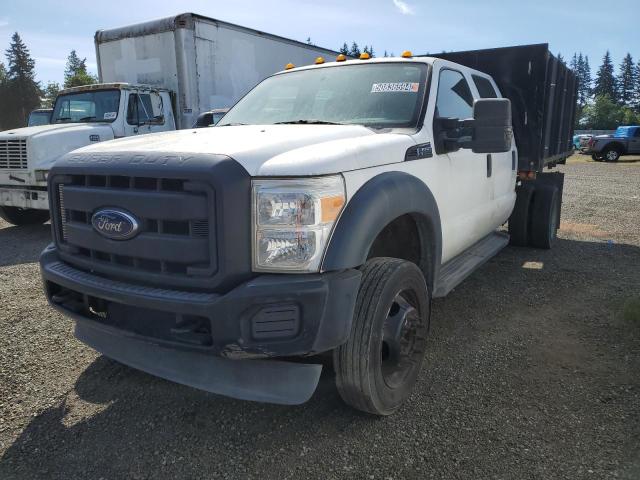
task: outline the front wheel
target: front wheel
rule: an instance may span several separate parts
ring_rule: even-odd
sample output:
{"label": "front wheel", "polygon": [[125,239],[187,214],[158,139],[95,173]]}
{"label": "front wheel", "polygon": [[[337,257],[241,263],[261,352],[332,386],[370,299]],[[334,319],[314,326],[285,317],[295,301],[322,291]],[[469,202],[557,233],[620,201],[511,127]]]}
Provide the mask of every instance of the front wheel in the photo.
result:
{"label": "front wheel", "polygon": [[356,409],[378,415],[389,415],[399,408],[410,394],[420,371],[425,355],[430,314],[430,294],[421,270],[413,263],[393,258],[375,258],[367,261],[362,270],[363,275],[357,298],[350,336],[346,343],[334,350],[334,364],[337,388],[343,400]]}
{"label": "front wheel", "polygon": [[618,149],[614,148],[609,148],[603,152],[603,157],[605,161],[610,162],[616,162],[620,159],[621,153]]}
{"label": "front wheel", "polygon": [[600,155],[593,153],[591,156],[593,160],[598,162],[602,161],[602,157]]}
{"label": "front wheel", "polygon": [[17,226],[42,224],[48,221],[50,217],[48,210],[26,209],[15,207],[3,206],[5,207],[0,207],[0,217],[9,223]]}

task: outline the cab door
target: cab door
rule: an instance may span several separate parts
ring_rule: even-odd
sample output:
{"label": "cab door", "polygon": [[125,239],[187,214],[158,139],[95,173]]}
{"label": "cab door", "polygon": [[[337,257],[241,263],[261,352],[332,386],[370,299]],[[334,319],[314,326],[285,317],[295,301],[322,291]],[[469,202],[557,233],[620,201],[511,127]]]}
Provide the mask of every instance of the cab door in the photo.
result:
{"label": "cab door", "polygon": [[160,94],[154,91],[146,91],[130,90],[127,104],[127,110],[125,132],[126,136],[139,135],[173,129],[165,114],[165,107],[164,102]]}
{"label": "cab door", "polygon": [[[468,119],[473,117],[473,106],[475,98],[469,85],[469,78],[459,66],[442,61],[434,63],[433,79],[438,78],[436,102],[433,123],[433,131],[436,154],[448,158],[449,174],[447,189],[446,204],[441,205],[441,218],[447,218],[443,234],[449,243],[448,253],[452,256],[457,255],[495,229],[491,220],[493,193],[493,183],[491,177],[487,175],[486,155],[474,153],[471,149],[461,149],[442,141],[447,134],[443,125],[443,119]],[[465,135],[464,131],[459,133]]]}
{"label": "cab door", "polygon": [[[515,202],[515,191],[517,156],[515,145],[512,143],[510,151],[498,153],[485,154],[487,167],[487,177],[491,184],[492,192],[492,199],[493,207],[491,217],[495,228],[504,223],[509,216]],[[481,75],[479,72],[472,72],[471,75],[472,82],[471,86],[476,89],[477,98],[500,98],[499,90],[490,77]]]}
{"label": "cab door", "polygon": [[630,138],[629,137],[628,143],[629,147],[628,149],[628,153],[631,153],[636,154],[640,153],[640,127],[636,128],[635,129],[635,130]]}

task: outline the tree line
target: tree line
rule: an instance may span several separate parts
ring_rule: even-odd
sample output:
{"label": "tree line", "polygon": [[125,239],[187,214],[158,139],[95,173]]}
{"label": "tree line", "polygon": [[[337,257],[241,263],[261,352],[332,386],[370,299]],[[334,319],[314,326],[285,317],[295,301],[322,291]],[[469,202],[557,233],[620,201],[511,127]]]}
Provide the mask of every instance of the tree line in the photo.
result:
{"label": "tree line", "polygon": [[95,83],[99,80],[87,72],[86,58],[80,58],[75,50],[71,51],[68,57],[64,73],[64,82],[62,87],[56,82],[49,82],[44,87],[35,78],[36,63],[19,34],[16,32],[12,35],[9,47],[5,52],[6,65],[0,61],[0,131],[25,126],[30,112],[38,108],[51,108],[60,89]]}
{"label": "tree line", "polygon": [[640,124],[640,62],[635,63],[631,54],[627,53],[620,64],[617,73],[609,51],[603,56],[602,62],[596,73],[595,79],[592,79],[588,57],[580,53],[574,54],[569,65],[575,71],[578,83],[577,100],[576,128],[585,129],[614,129],[620,125]]}

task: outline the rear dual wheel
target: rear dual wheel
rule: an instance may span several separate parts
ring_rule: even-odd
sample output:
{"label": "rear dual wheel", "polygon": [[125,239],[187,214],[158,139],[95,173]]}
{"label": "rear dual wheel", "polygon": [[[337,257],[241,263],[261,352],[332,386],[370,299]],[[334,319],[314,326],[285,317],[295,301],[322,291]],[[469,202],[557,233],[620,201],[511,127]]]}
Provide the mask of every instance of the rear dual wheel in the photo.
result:
{"label": "rear dual wheel", "polygon": [[555,241],[560,219],[560,194],[558,188],[552,185],[538,185],[523,183],[517,190],[516,204],[509,220],[510,243],[515,246],[531,246],[536,248],[549,249]]}
{"label": "rear dual wheel", "polygon": [[422,365],[426,348],[430,314],[430,294],[421,270],[413,263],[393,258],[375,258],[368,261],[362,269],[363,276],[358,294],[350,336],[346,343],[334,350],[334,364],[337,388],[343,400],[354,408],[377,415],[389,415],[399,408],[410,394],[416,381]]}

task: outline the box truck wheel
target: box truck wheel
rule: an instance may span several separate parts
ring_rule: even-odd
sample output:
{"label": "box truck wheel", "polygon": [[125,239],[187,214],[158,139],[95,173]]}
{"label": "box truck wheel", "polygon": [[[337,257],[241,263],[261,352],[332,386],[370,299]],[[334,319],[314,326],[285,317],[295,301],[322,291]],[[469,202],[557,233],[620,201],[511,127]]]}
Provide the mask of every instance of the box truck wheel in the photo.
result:
{"label": "box truck wheel", "polygon": [[530,213],[531,215],[531,227],[530,238],[531,246],[538,248],[549,249],[555,241],[558,227],[558,220],[560,217],[560,194],[556,187],[548,185],[539,185],[535,190]]}
{"label": "box truck wheel", "polygon": [[362,269],[363,276],[359,290],[350,335],[346,343],[334,350],[334,365],[338,390],[343,400],[354,408],[377,415],[388,415],[397,410],[410,394],[420,371],[426,348],[430,314],[430,294],[421,270],[414,264],[400,259],[380,257],[369,260]]}
{"label": "box truck wheel", "polygon": [[510,244],[515,246],[524,247],[529,245],[530,216],[529,213],[534,189],[532,185],[525,182],[516,189],[516,202],[508,222],[508,227],[510,238]]}
{"label": "box truck wheel", "polygon": [[50,219],[49,211],[32,209],[23,209],[23,208],[4,206],[6,207],[0,207],[0,217],[9,223],[17,226],[26,225],[42,224]]}

